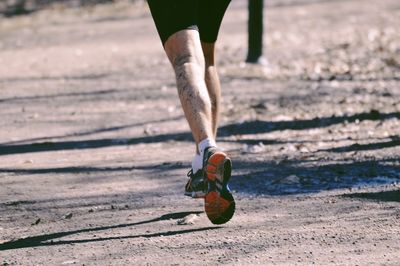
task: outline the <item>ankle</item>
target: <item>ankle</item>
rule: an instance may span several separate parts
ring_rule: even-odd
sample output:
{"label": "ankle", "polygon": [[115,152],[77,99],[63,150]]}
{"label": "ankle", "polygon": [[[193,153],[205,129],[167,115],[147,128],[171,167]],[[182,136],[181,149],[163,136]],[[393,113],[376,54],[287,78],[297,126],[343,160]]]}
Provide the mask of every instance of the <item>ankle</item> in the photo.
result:
{"label": "ankle", "polygon": [[216,141],[215,140],[210,138],[207,138],[199,142],[198,147],[198,148],[201,158],[203,158],[204,154],[204,152],[207,148],[212,147],[217,147]]}

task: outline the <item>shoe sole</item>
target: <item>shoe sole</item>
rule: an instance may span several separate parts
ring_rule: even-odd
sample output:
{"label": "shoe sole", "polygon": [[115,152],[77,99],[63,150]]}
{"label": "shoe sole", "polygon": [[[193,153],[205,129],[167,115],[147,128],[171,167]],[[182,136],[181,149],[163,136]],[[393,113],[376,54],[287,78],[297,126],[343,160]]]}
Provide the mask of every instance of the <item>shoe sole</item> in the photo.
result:
{"label": "shoe sole", "polygon": [[228,183],[231,176],[231,161],[225,153],[218,151],[209,157],[205,170],[207,186],[207,192],[205,196],[205,211],[210,221],[214,224],[223,224],[229,221],[233,217],[235,210],[235,202],[233,197],[228,188]]}

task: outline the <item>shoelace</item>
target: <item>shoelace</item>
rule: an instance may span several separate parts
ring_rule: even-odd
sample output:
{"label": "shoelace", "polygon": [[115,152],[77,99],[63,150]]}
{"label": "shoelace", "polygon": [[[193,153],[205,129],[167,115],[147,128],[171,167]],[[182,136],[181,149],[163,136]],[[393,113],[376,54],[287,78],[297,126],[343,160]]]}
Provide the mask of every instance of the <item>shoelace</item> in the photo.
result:
{"label": "shoelace", "polygon": [[187,177],[191,178],[194,174],[193,172],[193,168],[192,170],[191,168],[187,174]]}

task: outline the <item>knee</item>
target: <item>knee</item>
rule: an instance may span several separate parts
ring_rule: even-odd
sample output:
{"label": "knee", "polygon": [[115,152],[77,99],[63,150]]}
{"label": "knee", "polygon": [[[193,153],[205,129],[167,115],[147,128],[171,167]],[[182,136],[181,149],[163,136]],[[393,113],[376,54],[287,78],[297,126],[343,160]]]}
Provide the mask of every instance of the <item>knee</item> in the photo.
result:
{"label": "knee", "polygon": [[194,55],[189,53],[181,53],[176,56],[172,62],[173,67],[175,70],[179,70],[184,69],[187,67],[195,67],[204,68],[204,60],[202,60]]}
{"label": "knee", "polygon": [[204,57],[202,51],[200,39],[198,31],[192,30],[183,30],[175,33],[169,37],[164,46],[165,51],[171,63],[174,68],[179,68],[188,64],[193,65],[198,65],[204,67]]}
{"label": "knee", "polygon": [[196,64],[197,62],[196,58],[192,55],[187,53],[181,53],[183,54],[178,54],[174,59],[172,63],[174,68],[180,68],[188,64]]}

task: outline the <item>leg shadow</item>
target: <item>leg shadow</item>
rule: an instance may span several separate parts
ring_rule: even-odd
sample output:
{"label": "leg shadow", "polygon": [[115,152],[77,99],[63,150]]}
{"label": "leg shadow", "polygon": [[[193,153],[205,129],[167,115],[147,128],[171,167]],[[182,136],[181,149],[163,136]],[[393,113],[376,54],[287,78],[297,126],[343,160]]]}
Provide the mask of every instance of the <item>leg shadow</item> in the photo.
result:
{"label": "leg shadow", "polygon": [[129,227],[173,219],[180,219],[192,214],[198,214],[203,213],[198,211],[193,211],[189,212],[182,212],[166,214],[150,220],[133,223],[91,228],[82,229],[78,230],[54,233],[40,235],[18,239],[0,244],[0,251],[5,250],[25,248],[33,247],[48,246],[68,244],[81,243],[95,242],[119,239],[132,239],[141,237],[148,238],[163,236],[170,236],[190,233],[218,229],[222,227],[210,227],[173,231],[169,231],[157,233],[137,235],[100,238],[82,239],[78,240],[54,241],[54,239],[77,234],[89,232],[101,231],[119,228]]}

